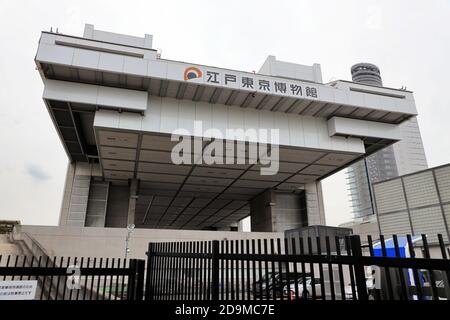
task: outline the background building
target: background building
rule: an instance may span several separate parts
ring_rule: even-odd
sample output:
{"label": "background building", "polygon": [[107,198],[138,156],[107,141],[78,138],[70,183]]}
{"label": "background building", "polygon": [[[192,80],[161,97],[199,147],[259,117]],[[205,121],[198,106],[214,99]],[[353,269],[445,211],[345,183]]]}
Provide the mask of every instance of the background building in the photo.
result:
{"label": "background building", "polygon": [[[425,169],[428,167],[420,132],[416,117],[412,117],[400,125],[401,135],[401,140],[391,145],[368,156],[364,159],[353,164],[347,169],[347,177],[349,193],[351,200],[351,206],[354,219],[368,219],[370,215],[374,214],[372,194],[370,187],[371,183],[375,183],[410,173]],[[360,63],[355,65],[351,68],[352,78],[354,82],[363,83],[375,86],[383,86],[379,69],[375,65],[367,63]]]}
{"label": "background building", "polygon": [[436,243],[437,239],[436,235],[439,233],[443,234],[444,240],[448,242],[449,236],[450,208],[450,164],[445,165],[398,177],[382,182],[374,183],[373,186],[380,234],[388,236],[395,234],[411,234],[416,235],[427,234],[428,240],[432,243]]}

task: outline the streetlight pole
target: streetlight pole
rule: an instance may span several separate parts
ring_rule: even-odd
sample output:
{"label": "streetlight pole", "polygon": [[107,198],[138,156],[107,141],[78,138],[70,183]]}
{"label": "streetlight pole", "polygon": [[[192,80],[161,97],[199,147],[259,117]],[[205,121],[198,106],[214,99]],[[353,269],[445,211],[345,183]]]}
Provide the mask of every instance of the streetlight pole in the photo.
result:
{"label": "streetlight pole", "polygon": [[132,233],[135,227],[135,225],[133,224],[129,224],[127,227],[127,235],[125,241],[125,259],[126,261],[129,251],[130,253],[129,245],[129,241]]}

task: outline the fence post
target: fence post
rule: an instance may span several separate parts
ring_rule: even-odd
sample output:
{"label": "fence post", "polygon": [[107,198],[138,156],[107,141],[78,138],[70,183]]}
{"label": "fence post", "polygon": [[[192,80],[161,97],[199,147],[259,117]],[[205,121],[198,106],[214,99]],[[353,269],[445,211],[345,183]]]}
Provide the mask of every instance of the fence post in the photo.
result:
{"label": "fence post", "polygon": [[354,266],[355,278],[358,296],[358,300],[368,300],[367,287],[366,288],[365,269],[363,264],[362,264],[360,259],[362,256],[361,243],[359,235],[351,235],[350,238],[350,242],[352,254],[354,258]]}
{"label": "fence post", "polygon": [[145,261],[137,259],[131,259],[129,267],[129,275],[127,293],[127,300],[142,300],[143,296],[144,281]]}
{"label": "fence post", "polygon": [[135,300],[139,301],[143,299],[144,285],[145,264],[145,260],[139,259],[141,260],[137,260],[136,269],[136,275],[135,296]]}
{"label": "fence post", "polygon": [[211,298],[214,302],[219,300],[219,241],[215,240],[213,241],[212,242],[212,265],[211,286]]}
{"label": "fence post", "polygon": [[148,247],[148,251],[146,252],[147,258],[147,270],[146,277],[145,282],[146,280],[145,289],[145,300],[153,300],[152,287],[151,278],[152,280],[153,272],[153,267],[154,261],[153,257],[154,251],[154,243],[149,243]]}
{"label": "fence post", "polygon": [[127,300],[134,300],[135,298],[135,294],[136,274],[136,259],[130,259],[129,262],[129,269],[128,271],[129,273],[127,285]]}

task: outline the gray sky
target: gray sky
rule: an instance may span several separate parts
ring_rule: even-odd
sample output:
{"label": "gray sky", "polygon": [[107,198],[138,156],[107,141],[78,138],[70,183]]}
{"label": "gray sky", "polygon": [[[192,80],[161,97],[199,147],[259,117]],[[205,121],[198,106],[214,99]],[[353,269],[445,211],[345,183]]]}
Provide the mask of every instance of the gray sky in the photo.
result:
{"label": "gray sky", "polygon": [[[167,1],[61,1],[40,1],[0,0],[0,219],[19,219],[25,224],[56,225],[58,220],[67,163],[67,158],[42,100],[43,85],[33,62],[41,30],[58,27],[61,33],[81,36],[85,23],[92,23],[98,29],[140,36],[145,33],[154,34],[153,48],[160,48],[164,58],[248,71],[258,70],[267,55],[274,55],[281,60],[304,64],[321,63],[324,83],[335,79],[350,79],[350,65],[361,61],[374,63],[380,67],[384,85],[396,88],[406,85],[408,89],[414,91],[424,145],[429,165],[434,166],[450,162],[450,127],[447,123],[450,118],[450,104],[448,100],[450,68],[450,2],[446,0],[422,1],[281,1]],[[340,173],[324,181],[324,188],[327,219],[329,224],[336,225],[351,219],[344,176]]]}

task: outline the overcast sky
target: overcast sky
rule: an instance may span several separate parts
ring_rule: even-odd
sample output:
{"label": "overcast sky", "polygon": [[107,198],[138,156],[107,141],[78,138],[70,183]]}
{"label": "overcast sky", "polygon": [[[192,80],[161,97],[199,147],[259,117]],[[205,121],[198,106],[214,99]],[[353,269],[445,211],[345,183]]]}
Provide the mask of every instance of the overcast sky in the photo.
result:
{"label": "overcast sky", "polygon": [[[336,79],[350,79],[350,65],[359,62],[372,62],[380,67],[384,85],[396,88],[405,86],[414,92],[422,135],[429,166],[434,166],[450,162],[450,105],[449,101],[450,51],[450,0],[418,1],[302,1],[260,1],[148,1],[40,1],[0,0],[0,219],[19,219],[25,224],[57,225],[68,159],[42,100],[43,85],[33,61],[41,31],[58,28],[61,33],[82,36],[85,22],[94,24],[97,29],[139,36],[149,33],[154,35],[153,46],[162,50],[162,58],[178,60],[246,71],[258,70],[267,55],[274,55],[280,60],[309,65],[316,63],[321,64],[324,82]],[[347,192],[343,173],[339,173],[324,182],[325,204],[328,224],[333,226],[351,219],[347,198]]]}

